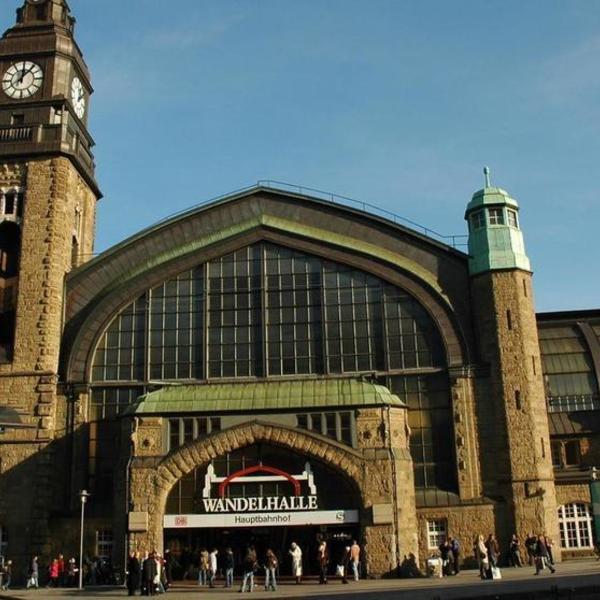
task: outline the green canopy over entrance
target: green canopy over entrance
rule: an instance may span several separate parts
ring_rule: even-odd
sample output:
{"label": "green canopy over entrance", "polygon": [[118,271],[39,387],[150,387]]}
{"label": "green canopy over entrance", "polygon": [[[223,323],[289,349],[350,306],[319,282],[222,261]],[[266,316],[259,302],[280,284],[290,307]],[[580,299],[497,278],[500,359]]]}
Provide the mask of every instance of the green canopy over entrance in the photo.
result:
{"label": "green canopy over entrance", "polygon": [[399,397],[391,392],[387,387],[369,382],[345,378],[336,379],[315,379],[238,383],[213,383],[193,385],[167,386],[142,396],[139,403],[130,410],[137,415],[152,414],[171,414],[195,412],[243,412],[279,410],[293,410],[311,408],[325,408],[377,406],[406,406]]}

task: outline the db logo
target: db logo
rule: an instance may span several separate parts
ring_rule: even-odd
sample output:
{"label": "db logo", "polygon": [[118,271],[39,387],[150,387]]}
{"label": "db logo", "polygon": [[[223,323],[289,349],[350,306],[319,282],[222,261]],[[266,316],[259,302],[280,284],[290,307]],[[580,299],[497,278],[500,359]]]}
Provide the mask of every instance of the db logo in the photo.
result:
{"label": "db logo", "polygon": [[178,527],[183,527],[187,526],[188,522],[188,520],[186,516],[178,516],[176,517],[175,518],[175,526]]}

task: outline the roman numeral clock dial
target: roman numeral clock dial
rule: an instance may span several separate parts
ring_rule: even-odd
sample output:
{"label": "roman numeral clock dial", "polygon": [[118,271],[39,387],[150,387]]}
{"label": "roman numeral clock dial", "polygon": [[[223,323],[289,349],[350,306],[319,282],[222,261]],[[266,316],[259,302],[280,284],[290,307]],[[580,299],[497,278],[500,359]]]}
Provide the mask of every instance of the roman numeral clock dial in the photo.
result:
{"label": "roman numeral clock dial", "polygon": [[71,90],[71,98],[75,111],[77,115],[80,119],[84,117],[86,106],[86,98],[85,91],[83,85],[78,77],[74,77],[72,81]]}
{"label": "roman numeral clock dial", "polygon": [[43,80],[43,73],[40,66],[30,61],[20,61],[10,66],[6,71],[2,80],[2,89],[7,96],[14,99],[24,99],[32,96],[41,88]]}

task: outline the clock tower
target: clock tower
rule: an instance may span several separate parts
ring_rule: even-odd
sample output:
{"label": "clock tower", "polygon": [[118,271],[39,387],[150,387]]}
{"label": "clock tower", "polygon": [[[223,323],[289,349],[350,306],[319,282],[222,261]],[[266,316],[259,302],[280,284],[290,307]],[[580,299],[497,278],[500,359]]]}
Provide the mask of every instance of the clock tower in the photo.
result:
{"label": "clock tower", "polygon": [[91,257],[93,250],[96,203],[101,196],[94,174],[93,141],[87,129],[89,104],[92,89],[89,71],[74,37],[75,21],[66,0],[21,0],[22,6],[16,10],[16,23],[0,38],[0,407],[8,407],[19,414],[25,428],[3,432],[0,447],[0,520],[23,546],[12,546],[16,555],[43,551],[48,539],[48,512],[61,503],[56,492],[65,487],[59,472],[50,481],[46,468],[61,450],[67,412],[65,396],[61,394],[58,371],[63,311],[65,274]]}

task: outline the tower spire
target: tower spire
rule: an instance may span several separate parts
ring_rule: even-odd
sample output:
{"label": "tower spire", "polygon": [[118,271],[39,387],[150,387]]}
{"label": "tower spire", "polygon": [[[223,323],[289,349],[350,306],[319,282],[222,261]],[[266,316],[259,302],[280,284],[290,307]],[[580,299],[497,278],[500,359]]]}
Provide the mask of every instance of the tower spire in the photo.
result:
{"label": "tower spire", "polygon": [[484,174],[485,188],[487,188],[491,187],[490,174],[490,169],[488,166],[484,166],[483,171]]}

